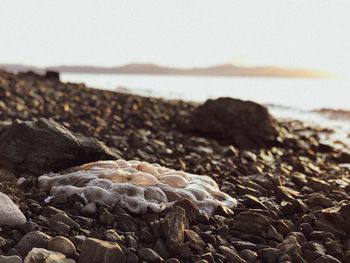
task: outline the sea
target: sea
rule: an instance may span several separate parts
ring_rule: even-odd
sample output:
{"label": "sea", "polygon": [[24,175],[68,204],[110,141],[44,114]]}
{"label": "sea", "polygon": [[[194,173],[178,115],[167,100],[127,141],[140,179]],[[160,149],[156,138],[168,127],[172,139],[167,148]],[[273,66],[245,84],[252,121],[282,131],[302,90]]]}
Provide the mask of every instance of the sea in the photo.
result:
{"label": "sea", "polygon": [[[220,97],[230,97],[258,102],[268,107],[271,114],[275,117],[281,119],[297,119],[314,126],[333,129],[337,131],[331,136],[324,139],[330,142],[341,140],[350,148],[350,79],[313,79],[291,78],[234,77],[190,76],[141,75],[121,74],[62,73],[60,79],[64,82],[84,83],[89,87],[145,96],[158,97],[168,99],[178,99],[199,102]],[[319,109],[328,109],[322,111]]]}

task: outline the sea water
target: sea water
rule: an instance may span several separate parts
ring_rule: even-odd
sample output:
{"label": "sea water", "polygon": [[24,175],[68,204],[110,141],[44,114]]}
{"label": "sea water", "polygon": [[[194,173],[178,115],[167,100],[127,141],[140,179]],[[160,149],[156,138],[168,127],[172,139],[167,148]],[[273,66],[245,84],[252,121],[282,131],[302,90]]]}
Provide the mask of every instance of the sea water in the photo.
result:
{"label": "sea water", "polygon": [[350,110],[350,79],[313,79],[291,78],[273,78],[231,77],[220,77],[204,76],[206,77],[182,76],[146,75],[116,74],[65,73],[61,75],[61,80],[65,82],[73,82],[84,83],[90,87],[147,96],[159,97],[169,99],[179,99],[191,101],[202,102],[210,98],[215,98],[224,96],[247,100],[251,100],[268,106],[270,111],[275,117],[280,118],[298,119],[316,125],[336,129],[338,134],[339,139],[347,141],[350,146],[350,119],[331,119],[325,115],[318,113],[312,110],[324,108]]}

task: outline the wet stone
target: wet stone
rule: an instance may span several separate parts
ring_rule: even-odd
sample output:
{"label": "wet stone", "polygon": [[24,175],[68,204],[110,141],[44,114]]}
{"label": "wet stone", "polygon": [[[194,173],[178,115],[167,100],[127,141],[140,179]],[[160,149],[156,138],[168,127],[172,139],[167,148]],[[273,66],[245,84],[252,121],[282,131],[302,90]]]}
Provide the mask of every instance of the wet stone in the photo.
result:
{"label": "wet stone", "polygon": [[40,231],[32,231],[34,232],[30,232],[24,236],[22,238],[16,245],[15,247],[16,249],[22,256],[26,256],[29,251],[33,248],[44,248],[46,249],[48,245],[48,241],[52,238],[51,237],[44,233]]}

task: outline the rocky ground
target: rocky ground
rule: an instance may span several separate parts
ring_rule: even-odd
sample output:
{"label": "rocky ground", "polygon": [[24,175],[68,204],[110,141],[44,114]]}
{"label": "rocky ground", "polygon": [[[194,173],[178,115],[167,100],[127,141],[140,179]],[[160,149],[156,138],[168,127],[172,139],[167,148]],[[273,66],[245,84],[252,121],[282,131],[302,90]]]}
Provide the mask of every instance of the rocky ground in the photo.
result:
{"label": "rocky ground", "polygon": [[[180,101],[169,101],[91,89],[82,85],[61,83],[57,79],[28,74],[14,75],[0,71],[0,160],[2,164],[0,171],[0,262],[114,262],[196,262],[200,263],[227,262],[350,262],[350,169],[345,163],[350,163],[350,155],[320,142],[320,134],[333,131],[309,127],[298,121],[275,121],[262,106],[224,99],[202,105]],[[238,206],[232,210],[219,206],[211,217],[198,213],[198,208],[186,199],[178,202],[171,208],[158,213],[135,215],[116,206],[108,207],[86,202],[79,195],[68,198],[58,196],[45,203],[48,193],[38,191],[37,176],[51,169],[58,171],[74,165],[104,157],[134,159],[158,163],[167,167],[212,177],[219,185],[221,190],[238,199]],[[57,123],[39,118],[51,118],[73,132],[70,141],[75,141],[73,154],[63,154],[72,146],[46,135],[46,130]],[[95,140],[86,137],[93,137],[105,143],[109,148]],[[14,121],[32,121],[26,125]],[[39,140],[41,147],[34,147]]]}

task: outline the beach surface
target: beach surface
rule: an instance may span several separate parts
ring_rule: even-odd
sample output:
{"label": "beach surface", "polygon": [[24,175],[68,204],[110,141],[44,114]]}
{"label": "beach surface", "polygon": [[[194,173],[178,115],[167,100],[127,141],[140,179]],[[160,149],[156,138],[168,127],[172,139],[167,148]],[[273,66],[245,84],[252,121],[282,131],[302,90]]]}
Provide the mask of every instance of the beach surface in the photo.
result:
{"label": "beach surface", "polygon": [[[200,118],[194,114],[203,103],[161,99],[90,88],[83,84],[63,83],[53,75],[45,77],[30,73],[14,74],[0,72],[0,192],[8,196],[20,208],[20,223],[14,225],[2,224],[0,231],[0,257],[15,257],[18,262],[39,262],[37,258],[55,257],[64,262],[201,262],[350,262],[350,156],[347,145],[333,140],[334,130],[324,127],[312,126],[299,120],[275,119],[266,113],[263,106],[253,109],[269,122],[262,128],[253,122],[242,121],[235,126],[223,116],[228,116],[226,110],[212,114],[214,110],[209,110]],[[206,175],[215,181],[221,191],[236,200],[237,204],[231,207],[219,206],[211,213],[203,213],[192,201],[185,198],[159,212],[134,213],[117,205],[106,205],[88,200],[77,194],[52,196],[49,192],[40,189],[38,179],[41,173],[53,172],[65,174],[64,169],[90,161],[108,159],[138,160],[197,175]],[[74,152],[80,154],[65,156],[64,162],[59,158],[65,148],[58,143],[48,143],[37,150],[34,144],[45,140],[37,134],[48,134],[61,141],[60,132],[78,142]],[[208,126],[221,134],[209,131],[205,120],[219,121],[219,126]],[[50,170],[49,160],[37,158],[43,152],[54,161],[55,167]],[[22,138],[19,129],[25,120],[31,129],[29,133],[24,130]],[[242,117],[249,112],[252,106],[247,106],[247,110],[242,111]],[[23,138],[34,142],[28,146]],[[90,156],[91,151],[100,153]],[[0,223],[5,222],[0,214]],[[217,105],[226,101],[216,101]],[[23,149],[16,147],[23,144]],[[23,214],[26,220],[23,224]]]}

